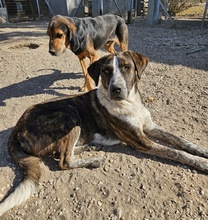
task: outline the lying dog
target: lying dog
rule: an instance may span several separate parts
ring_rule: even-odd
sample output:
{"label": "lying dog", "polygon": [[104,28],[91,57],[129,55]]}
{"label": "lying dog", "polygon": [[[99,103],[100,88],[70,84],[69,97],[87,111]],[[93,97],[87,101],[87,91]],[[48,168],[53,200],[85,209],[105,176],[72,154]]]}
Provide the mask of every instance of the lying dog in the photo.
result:
{"label": "lying dog", "polygon": [[[197,146],[164,130],[152,121],[150,113],[142,103],[139,91],[139,80],[148,62],[147,57],[131,51],[125,51],[127,52],[111,54],[96,61],[88,68],[89,73],[95,81],[97,86],[99,75],[101,75],[101,86],[96,90],[92,90],[87,93],[78,96],[74,96],[53,100],[35,105],[27,109],[15,126],[8,140],[8,147],[10,155],[19,166],[25,171],[25,175],[24,179],[11,195],[0,204],[0,215],[11,208],[24,202],[35,190],[41,176],[40,163],[39,157],[43,157],[56,151],[60,153],[60,158],[59,165],[61,169],[68,169],[82,167],[98,167],[104,162],[104,158],[98,157],[76,160],[73,158],[76,151],[80,152],[86,149],[84,144],[105,145],[112,145],[121,143],[125,143],[131,146],[135,149],[153,155],[187,164],[208,173],[208,149]],[[167,143],[166,146],[152,140],[154,139],[160,140]],[[74,147],[77,145],[81,147]]]}
{"label": "lying dog", "polygon": [[123,19],[117,15],[107,14],[107,15],[95,17],[95,18],[88,17],[84,18],[79,18],[65,17],[58,15],[53,17],[50,22],[48,28],[47,32],[50,38],[49,47],[49,52],[53,55],[58,55],[62,54],[68,47],[74,54],[78,56],[84,75],[85,80],[85,84],[81,89],[81,91],[87,91],[95,88],[94,84],[87,71],[87,62],[86,60],[87,56],[90,60],[91,64],[99,58],[97,51],[103,46],[110,53],[115,53],[114,45],[116,42],[122,51],[128,50],[128,28]]}

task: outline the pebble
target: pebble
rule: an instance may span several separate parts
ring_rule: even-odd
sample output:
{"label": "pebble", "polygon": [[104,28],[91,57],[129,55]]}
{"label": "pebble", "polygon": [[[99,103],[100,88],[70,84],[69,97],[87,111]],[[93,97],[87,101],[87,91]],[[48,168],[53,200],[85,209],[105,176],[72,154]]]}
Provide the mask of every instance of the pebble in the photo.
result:
{"label": "pebble", "polygon": [[103,169],[106,173],[107,172],[109,171],[109,168],[106,166],[104,166]]}
{"label": "pebble", "polygon": [[102,206],[102,202],[100,201],[97,202],[98,206]]}
{"label": "pebble", "polygon": [[205,193],[203,189],[200,189],[199,191],[200,195],[205,195]]}

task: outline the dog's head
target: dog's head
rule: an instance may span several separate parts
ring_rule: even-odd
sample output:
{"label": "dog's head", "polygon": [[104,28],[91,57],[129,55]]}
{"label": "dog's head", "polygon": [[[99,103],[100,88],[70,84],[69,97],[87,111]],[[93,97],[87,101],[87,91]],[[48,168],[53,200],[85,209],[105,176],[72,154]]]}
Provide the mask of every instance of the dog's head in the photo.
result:
{"label": "dog's head", "polygon": [[80,46],[79,43],[76,28],[74,24],[66,17],[61,16],[59,15],[55,15],[51,20],[48,26],[47,33],[48,34],[50,39],[49,42],[49,52],[53,55],[59,55],[63,53],[66,49],[67,48],[71,49],[73,52],[77,50]]}
{"label": "dog's head", "polygon": [[124,52],[114,53],[103,57],[91,64],[88,69],[89,74],[95,82],[96,86],[98,85],[99,77],[101,75],[101,85],[108,95],[109,99],[118,101],[126,99],[133,88],[137,89],[139,79],[141,78],[141,75],[148,63],[148,58],[141,54],[135,52],[129,51]]}

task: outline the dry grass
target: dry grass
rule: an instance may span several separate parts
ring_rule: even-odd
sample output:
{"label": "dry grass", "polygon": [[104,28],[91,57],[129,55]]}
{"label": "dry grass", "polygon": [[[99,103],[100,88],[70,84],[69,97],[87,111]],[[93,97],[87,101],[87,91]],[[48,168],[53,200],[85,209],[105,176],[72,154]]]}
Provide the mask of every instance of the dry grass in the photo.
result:
{"label": "dry grass", "polygon": [[[184,16],[195,16],[202,15],[204,11],[204,8],[206,0],[195,1],[193,0],[169,0],[168,3],[168,10],[171,15]],[[162,0],[165,2],[168,0]]]}
{"label": "dry grass", "polygon": [[175,14],[178,16],[202,16],[204,12],[204,4],[199,4],[201,5],[193,6],[192,6],[188,8],[177,13]]}

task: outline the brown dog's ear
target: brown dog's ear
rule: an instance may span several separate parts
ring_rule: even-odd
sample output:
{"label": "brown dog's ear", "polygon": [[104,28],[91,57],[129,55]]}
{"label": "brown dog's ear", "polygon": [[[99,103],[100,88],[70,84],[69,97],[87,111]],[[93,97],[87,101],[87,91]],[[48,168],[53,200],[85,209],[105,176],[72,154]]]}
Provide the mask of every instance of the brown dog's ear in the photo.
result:
{"label": "brown dog's ear", "polygon": [[52,27],[54,23],[52,18],[50,22],[48,25],[47,31],[47,35],[49,35],[50,37]]}
{"label": "brown dog's ear", "polygon": [[130,51],[125,51],[127,52],[123,52],[129,55],[132,59],[135,65],[137,72],[139,80],[141,77],[142,72],[144,71],[148,63],[148,58],[145,56],[136,52]]}
{"label": "brown dog's ear", "polygon": [[50,21],[48,25],[47,32],[47,33],[49,36],[53,33],[55,26],[57,26],[58,23],[57,23],[61,16],[59,15],[55,15],[57,16],[53,16]]}
{"label": "brown dog's ear", "polygon": [[70,46],[70,49],[74,52],[75,52],[79,49],[80,45],[76,29],[75,25],[70,21],[67,20],[68,32],[68,38]]}

